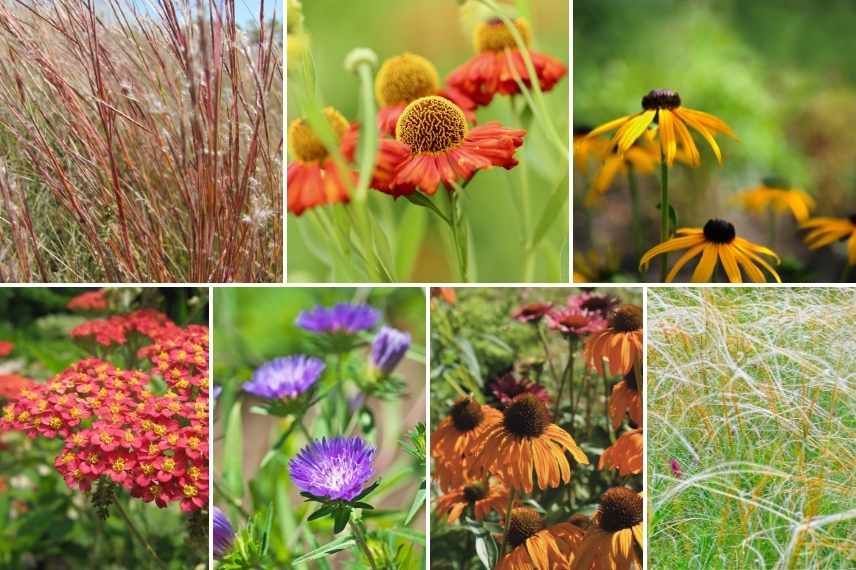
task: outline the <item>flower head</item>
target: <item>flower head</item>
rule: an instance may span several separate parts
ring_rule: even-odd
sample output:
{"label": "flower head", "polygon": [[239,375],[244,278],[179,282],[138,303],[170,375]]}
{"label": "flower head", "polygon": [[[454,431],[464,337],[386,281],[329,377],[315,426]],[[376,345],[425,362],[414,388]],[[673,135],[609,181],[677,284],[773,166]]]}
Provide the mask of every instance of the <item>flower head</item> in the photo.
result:
{"label": "flower head", "polygon": [[226,554],[231,547],[235,534],[233,527],[223,511],[214,505],[212,518],[213,536],[213,550],[215,558],[220,559]]}
{"label": "flower head", "polygon": [[14,349],[14,344],[10,342],[6,341],[0,341],[0,357],[4,357],[9,355]]}
{"label": "flower head", "polygon": [[552,310],[547,317],[547,323],[550,328],[559,332],[569,338],[577,339],[589,334],[597,333],[605,329],[607,324],[606,319],[597,313],[585,309],[581,309],[573,307],[565,307]]}
{"label": "flower head", "polygon": [[66,306],[70,311],[101,311],[108,308],[108,302],[106,297],[107,289],[100,289],[95,291],[88,291],[80,294],[70,299]]}
{"label": "flower head", "polygon": [[690,127],[701,134],[713,151],[718,161],[722,163],[722,154],[713,135],[721,133],[733,138],[737,138],[729,126],[720,119],[712,115],[683,106],[680,95],[674,91],[666,89],[656,89],[651,91],[642,98],[642,111],[610,121],[592,130],[587,136],[594,137],[618,129],[610,142],[622,154],[626,153],[645,132],[652,123],[658,123],[657,135],[661,152],[668,165],[672,165],[678,153],[679,144],[685,154],[686,162],[692,166],[698,166],[700,162],[699,151],[690,132]]}
{"label": "flower head", "polygon": [[552,303],[531,303],[517,308],[512,314],[512,318],[521,322],[527,322],[536,323],[540,321],[553,307]]}
{"label": "flower head", "polygon": [[576,308],[596,313],[602,317],[607,318],[613,309],[622,303],[619,298],[609,294],[584,291],[578,294],[570,296],[567,301],[567,305],[572,308]]}
{"label": "flower head", "polygon": [[674,477],[680,479],[682,476],[682,472],[680,464],[677,459],[673,458],[670,461],[670,467]]}
{"label": "flower head", "polygon": [[499,411],[489,406],[480,404],[472,398],[458,398],[451,408],[449,414],[441,421],[431,437],[431,455],[435,462],[434,477],[442,489],[448,490],[465,484],[469,481],[481,478],[484,473],[475,467],[474,462],[478,448],[477,439],[489,423],[503,417]]}
{"label": "flower head", "polygon": [[373,328],[380,317],[380,313],[375,309],[367,305],[359,304],[340,303],[332,307],[317,306],[313,309],[301,312],[296,321],[297,326],[311,332],[334,334],[352,334]]}
{"label": "flower head", "polygon": [[642,562],[636,550],[636,546],[640,547],[644,544],[642,533],[643,511],[643,500],[639,493],[625,487],[614,487],[609,489],[601,496],[597,512],[592,520],[592,526],[587,530],[584,538],[575,551],[571,561],[571,568],[582,570],[598,570],[602,568],[631,568],[633,564],[641,568]]}
{"label": "flower head", "polygon": [[500,513],[508,501],[508,491],[501,483],[488,481],[474,481],[462,485],[439,497],[437,501],[437,511],[444,515],[448,514],[448,523],[451,524],[457,521],[467,508],[472,508],[474,518],[481,521],[493,511]]}
{"label": "flower head", "polygon": [[296,457],[289,461],[289,469],[290,475],[296,486],[303,492],[330,499],[350,501],[361,493],[366,483],[373,475],[375,450],[359,437],[336,437],[329,439],[315,440],[301,450]]}
{"label": "flower head", "polygon": [[760,214],[768,210],[778,213],[789,210],[798,222],[806,222],[815,206],[815,200],[805,192],[792,186],[787,180],[779,177],[768,177],[763,179],[760,185],[739,193],[735,198],[745,208],[753,213]]}
{"label": "flower head", "polygon": [[608,320],[606,329],[589,337],[584,347],[584,357],[589,366],[601,373],[604,367],[603,361],[607,360],[610,374],[628,374],[642,358],[643,323],[642,307],[632,304],[623,304],[612,310]]}
{"label": "flower head", "polygon": [[847,241],[848,259],[848,265],[856,265],[856,213],[846,218],[819,217],[811,219],[801,224],[801,228],[808,231],[805,240],[809,248],[813,250],[827,246],[838,241]]}
{"label": "flower head", "polygon": [[494,379],[489,383],[488,387],[493,395],[500,403],[504,407],[508,406],[514,398],[522,394],[532,394],[546,405],[549,405],[550,399],[548,392],[542,385],[525,378],[517,378],[513,373],[509,372]]}
{"label": "flower head", "polygon": [[306,392],[317,382],[325,368],[325,363],[321,359],[303,355],[296,355],[274,359],[264,364],[254,371],[251,381],[247,382],[243,385],[244,391],[262,398],[269,399],[295,398]]}
{"label": "flower head", "polygon": [[382,374],[386,375],[390,374],[403,358],[409,349],[411,342],[411,335],[393,328],[384,326],[378,333],[372,343],[372,363]]}
{"label": "flower head", "polygon": [[568,568],[568,561],[577,544],[582,541],[584,533],[579,527],[567,522],[557,524],[551,527],[546,527],[544,517],[534,509],[519,507],[511,510],[507,533],[501,540],[510,546],[510,552],[500,560],[496,566],[497,570],[527,570],[533,568],[548,569]]}
{"label": "flower head", "polygon": [[718,260],[720,260],[730,283],[743,283],[741,268],[753,282],[760,283],[768,281],[758,266],[763,268],[774,277],[777,282],[781,283],[781,279],[776,272],[761,256],[768,256],[779,264],[779,259],[775,252],[768,248],[754,243],[738,236],[733,225],[725,220],[711,219],[701,228],[680,228],[675,232],[679,235],[648,250],[640,260],[640,270],[646,269],[652,259],[660,254],[683,249],[687,250],[676,262],[666,277],[666,282],[672,282],[680,270],[695,256],[702,256],[691,277],[693,283],[709,282],[713,276]]}
{"label": "flower head", "polygon": [[620,476],[635,475],[641,472],[643,460],[643,437],[641,428],[624,433],[612,445],[603,452],[598,463],[598,469],[618,469]]}

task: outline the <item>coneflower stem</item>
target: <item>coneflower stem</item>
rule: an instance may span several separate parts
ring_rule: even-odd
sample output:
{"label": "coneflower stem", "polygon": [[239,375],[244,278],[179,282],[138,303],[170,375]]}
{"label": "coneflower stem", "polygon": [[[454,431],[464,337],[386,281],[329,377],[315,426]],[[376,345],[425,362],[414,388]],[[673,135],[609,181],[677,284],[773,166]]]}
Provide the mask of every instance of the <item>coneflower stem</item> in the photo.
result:
{"label": "coneflower stem", "polygon": [[[663,150],[661,149],[661,187],[660,208],[661,212],[660,243],[664,243],[670,238],[670,215],[669,217],[670,209],[668,187],[668,167]],[[665,282],[668,270],[668,254],[661,254],[661,270],[660,281]]]}
{"label": "coneflower stem", "polygon": [[611,424],[611,420],[609,412],[609,405],[610,391],[609,380],[607,372],[607,362],[605,358],[601,358],[601,365],[602,375],[604,386],[604,406],[606,422],[606,430],[609,435],[610,444],[614,443],[615,439]]}
{"label": "coneflower stem", "polygon": [[352,518],[348,521],[354,537],[358,545],[363,552],[373,570],[377,570],[378,568],[369,547],[365,536],[363,533],[362,521],[356,521]]}
{"label": "coneflower stem", "polygon": [[116,500],[114,503],[121,517],[125,522],[132,534],[144,547],[144,548],[160,568],[167,568],[166,564],[160,559],[154,549],[144,537],[125,511],[120,500]]}
{"label": "coneflower stem", "polygon": [[548,343],[545,335],[544,330],[540,323],[536,324],[536,325],[542,345],[545,351],[545,356],[553,378],[554,382],[559,382],[559,378],[556,370]]}
{"label": "coneflower stem", "polygon": [[632,216],[631,227],[634,243],[637,262],[642,256],[642,234],[640,214],[640,205],[637,178],[632,165],[628,165],[627,173],[628,181],[628,186],[630,195]]}
{"label": "coneflower stem", "polygon": [[505,522],[503,536],[503,540],[501,545],[500,552],[495,565],[494,568],[496,568],[503,557],[505,553],[508,540],[508,534],[511,522],[511,513],[514,501],[515,491],[512,489],[509,494],[508,504],[506,510]]}
{"label": "coneflower stem", "polygon": [[574,431],[575,413],[574,399],[575,391],[574,387],[575,373],[574,366],[575,362],[576,340],[572,336],[569,340],[569,361],[568,365],[569,373],[569,398],[571,409],[570,427]]}

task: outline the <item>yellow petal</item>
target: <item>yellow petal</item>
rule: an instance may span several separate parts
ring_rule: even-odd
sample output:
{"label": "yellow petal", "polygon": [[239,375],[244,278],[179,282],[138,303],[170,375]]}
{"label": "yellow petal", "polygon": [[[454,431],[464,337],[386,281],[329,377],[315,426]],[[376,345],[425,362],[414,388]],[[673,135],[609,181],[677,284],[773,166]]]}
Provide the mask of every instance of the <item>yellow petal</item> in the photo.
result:
{"label": "yellow petal", "polygon": [[698,235],[674,238],[655,246],[647,251],[642,257],[639,266],[643,271],[647,266],[652,258],[660,254],[695,246],[702,242],[704,238]]}
{"label": "yellow petal", "polygon": [[718,246],[720,259],[730,282],[733,283],[743,283],[742,275],[736,260],[733,247],[729,244],[725,244]]}
{"label": "yellow petal", "polygon": [[666,282],[668,283],[672,282],[684,265],[700,253],[704,249],[706,242],[702,241],[702,242],[686,251],[675,263],[666,278]]}
{"label": "yellow petal", "polygon": [[659,133],[661,148],[666,160],[667,166],[672,166],[677,149],[676,137],[674,129],[674,118],[672,114],[669,110],[660,110],[659,115]]}
{"label": "yellow petal", "polygon": [[641,113],[637,113],[636,115],[629,115],[623,116],[603,124],[590,131],[586,136],[586,138],[591,138],[610,131],[616,129],[632,117]]}
{"label": "yellow petal", "polygon": [[694,283],[706,283],[710,281],[716,266],[717,258],[717,249],[716,244],[706,243],[703,251],[702,256],[692,275],[691,280]]}
{"label": "yellow petal", "polygon": [[613,138],[614,143],[618,146],[620,152],[623,153],[627,151],[639,137],[643,134],[655,117],[656,111],[650,110],[637,115],[627,122],[618,130]]}

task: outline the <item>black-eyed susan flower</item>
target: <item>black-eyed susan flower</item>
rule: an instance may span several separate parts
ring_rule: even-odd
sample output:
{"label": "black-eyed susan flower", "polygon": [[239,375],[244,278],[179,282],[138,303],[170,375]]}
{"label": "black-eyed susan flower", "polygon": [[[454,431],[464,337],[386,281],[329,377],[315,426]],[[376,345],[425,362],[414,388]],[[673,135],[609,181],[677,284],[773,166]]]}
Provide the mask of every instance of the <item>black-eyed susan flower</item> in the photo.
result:
{"label": "black-eyed susan flower", "polygon": [[534,487],[533,471],[536,476],[538,487],[544,489],[558,486],[570,480],[571,468],[566,455],[566,450],[579,464],[588,464],[589,460],[570,435],[560,427],[551,422],[550,414],[543,402],[532,394],[523,394],[513,399],[500,416],[493,416],[479,435],[476,446],[480,452],[474,462],[476,467],[499,477],[502,482],[512,490],[521,489],[530,494]]}
{"label": "black-eyed susan flower", "polygon": [[671,282],[682,268],[692,259],[700,254],[701,258],[690,279],[695,283],[710,282],[719,259],[731,283],[743,283],[741,268],[752,281],[758,283],[766,282],[766,277],[758,266],[766,270],[777,282],[781,282],[779,275],[761,256],[767,256],[779,264],[779,257],[770,249],[737,236],[734,226],[729,222],[718,219],[711,219],[701,228],[681,228],[676,231],[678,237],[673,238],[652,248],[643,255],[640,261],[640,270],[644,270],[653,258],[664,253],[680,250],[687,250],[675,263],[666,277],[666,282]]}
{"label": "black-eyed susan flower", "polygon": [[517,148],[523,144],[524,130],[503,128],[499,123],[491,122],[470,129],[462,109],[448,99],[437,96],[428,96],[413,101],[401,112],[396,128],[396,141],[389,141],[388,153],[380,152],[373,188],[397,197],[420,190],[432,196],[441,185],[467,182],[477,171],[499,166],[509,169],[518,164],[514,156]]}
{"label": "black-eyed susan flower", "polygon": [[546,570],[557,570],[568,567],[568,563],[573,551],[583,539],[585,531],[570,523],[560,523],[546,528],[543,516],[535,510],[521,507],[511,511],[507,534],[499,540],[512,548],[509,553],[499,560],[495,570],[530,570],[534,568]]}
{"label": "black-eyed susan flower", "polygon": [[643,437],[641,427],[622,434],[601,456],[598,463],[598,469],[617,469],[620,476],[634,475],[641,473],[643,458]]}
{"label": "black-eyed susan flower", "polygon": [[573,153],[576,172],[587,176],[590,163],[595,160],[600,161],[610,153],[611,149],[608,141],[602,138],[588,137],[592,127],[585,125],[575,125],[573,131]]}
{"label": "black-eyed susan flower", "polygon": [[[447,84],[451,87],[457,89],[479,105],[488,105],[496,94],[511,95],[520,93],[520,88],[514,78],[518,76],[527,87],[531,87],[532,83],[521,52],[510,30],[501,19],[495,18],[481,23],[474,30],[474,47],[477,55],[454,70],[447,78]],[[528,49],[532,34],[528,24],[523,18],[517,18],[513,23],[525,44],[542,91],[549,91],[567,74],[567,67],[558,59]]]}
{"label": "black-eyed susan flower", "polygon": [[[288,165],[287,177],[288,211],[300,216],[307,208],[328,204],[347,202],[349,197],[346,183],[325,146],[304,118],[298,118],[291,122],[288,131],[288,143],[293,159]],[[331,107],[322,110],[340,146],[340,151],[345,160],[349,162],[353,160],[357,139],[357,127],[350,124],[338,111]],[[343,175],[352,178],[352,184],[356,183],[357,175],[353,170]]]}
{"label": "black-eyed susan flower", "polygon": [[476,520],[483,520],[492,512],[502,513],[509,500],[508,490],[499,482],[482,480],[470,482],[455,488],[438,498],[436,508],[437,512],[443,515],[448,515],[448,524],[455,523],[467,509],[471,509],[471,516]]}
{"label": "black-eyed susan flower", "polygon": [[642,309],[638,305],[630,304],[623,304],[613,309],[608,318],[608,325],[606,329],[589,337],[584,348],[584,358],[590,367],[595,368],[599,373],[603,373],[603,360],[607,361],[610,374],[615,375],[624,375],[631,371],[637,363],[641,361],[642,355],[643,326]]}
{"label": "black-eyed susan flower", "polygon": [[770,211],[777,214],[789,210],[798,222],[806,222],[815,206],[815,201],[809,194],[791,185],[787,180],[777,177],[767,177],[762,180],[761,184],[750,189],[738,193],[735,198],[744,208],[756,214],[760,214]]}
{"label": "black-eyed susan flower", "polygon": [[378,127],[383,136],[394,136],[398,118],[409,103],[422,97],[437,95],[449,99],[462,109],[470,123],[475,123],[475,103],[457,89],[441,89],[439,75],[434,65],[427,59],[419,55],[408,52],[388,59],[381,65],[375,78],[375,96],[380,107],[378,113]]}
{"label": "black-eyed susan flower", "polygon": [[618,129],[611,140],[621,153],[626,153],[638,138],[642,136],[653,122],[657,124],[657,136],[662,154],[668,166],[672,166],[677,155],[679,146],[686,154],[686,161],[692,166],[698,166],[700,162],[700,155],[690,130],[696,130],[706,141],[721,164],[722,160],[721,151],[715,139],[717,132],[736,139],[735,134],[725,122],[710,114],[682,106],[681,98],[677,92],[665,89],[657,89],[651,91],[642,98],[642,111],[610,121],[591,131],[588,136],[593,137]]}
{"label": "black-eyed susan flower", "polygon": [[649,175],[654,173],[660,161],[659,149],[646,135],[645,142],[633,144],[625,153],[619,153],[616,149],[604,157],[601,167],[594,179],[591,190],[586,196],[585,205],[590,206],[594,204],[599,196],[605,193],[611,186],[617,175],[627,175],[630,169],[640,174]]}
{"label": "black-eyed susan flower", "polygon": [[807,246],[813,250],[827,246],[838,241],[847,241],[848,259],[848,265],[856,265],[856,213],[847,218],[820,217],[811,219],[800,225],[802,229],[808,230],[805,239]]}
{"label": "black-eyed susan flower", "polygon": [[481,445],[476,441],[487,426],[502,418],[502,413],[489,406],[480,404],[472,398],[459,398],[452,407],[448,416],[441,421],[431,437],[431,455],[434,461],[434,478],[442,489],[447,490],[464,485],[469,481],[482,478],[482,472],[474,467],[473,462]]}
{"label": "black-eyed susan flower", "polygon": [[592,524],[586,532],[582,541],[577,547],[571,557],[570,570],[580,570],[629,569],[635,564],[637,568],[642,568],[642,551],[644,544],[642,525],[643,519],[643,499],[641,495],[626,487],[615,487],[608,490],[601,496],[598,509],[592,520]]}
{"label": "black-eyed susan flower", "polygon": [[608,406],[609,414],[613,429],[617,429],[624,419],[625,414],[638,426],[642,425],[642,419],[643,415],[642,406],[642,396],[638,386],[636,375],[636,368],[632,368],[629,372],[625,374],[622,380],[613,386]]}

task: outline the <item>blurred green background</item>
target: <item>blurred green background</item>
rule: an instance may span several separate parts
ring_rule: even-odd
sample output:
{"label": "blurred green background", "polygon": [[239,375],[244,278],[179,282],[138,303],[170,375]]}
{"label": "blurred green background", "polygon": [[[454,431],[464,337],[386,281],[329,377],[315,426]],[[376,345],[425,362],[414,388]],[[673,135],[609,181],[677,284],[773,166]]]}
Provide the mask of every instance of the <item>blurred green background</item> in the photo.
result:
{"label": "blurred green background", "polygon": [[[381,61],[409,50],[433,61],[442,79],[473,55],[471,31],[479,16],[471,7],[460,9],[456,0],[352,0],[313,0],[303,2],[304,23],[317,71],[318,89],[324,102],[340,110],[351,122],[358,119],[358,84],[356,76],[344,70],[344,58],[355,46],[374,49]],[[513,206],[510,192],[520,190],[520,166],[508,172],[498,167],[478,174],[466,190],[462,205],[474,243],[469,250],[480,282],[522,281],[523,261],[519,212]],[[374,190],[370,194],[370,209],[395,222],[386,230],[392,247],[409,248],[414,252],[413,263],[398,263],[398,281],[441,282],[454,280],[455,262],[443,244],[448,230],[438,219],[403,199],[395,200]],[[318,259],[318,252],[327,248],[331,238],[318,232],[310,220],[311,211],[298,218],[289,214],[287,235],[289,282],[332,280],[326,264]],[[533,48],[568,63],[569,7],[565,0],[519,0],[510,3],[518,13],[527,14],[533,30]],[[533,123],[517,157],[528,163],[532,226],[561,177],[562,158],[547,142],[539,124]],[[566,205],[542,242],[536,260],[536,281],[567,281],[568,235]],[[558,133],[568,133],[569,78],[565,77],[545,98]],[[505,126],[518,126],[511,112],[508,97],[497,96],[490,106],[477,111],[479,124],[495,119]],[[296,94],[303,84],[289,76],[288,122],[301,115]]]}
{"label": "blurred green background", "polygon": [[[677,89],[685,106],[714,114],[728,123],[739,136],[739,142],[719,136],[725,163],[720,167],[700,136],[702,167],[692,169],[678,164],[670,172],[670,195],[678,214],[678,226],[701,227],[709,218],[720,217],[735,223],[738,235],[763,244],[768,244],[767,220],[743,212],[730,198],[737,192],[757,185],[762,177],[777,173],[817,198],[816,216],[846,217],[856,212],[856,130],[856,62],[852,27],[856,19],[856,4],[850,0],[807,1],[675,0],[577,0],[574,4],[574,125],[596,125],[639,110],[641,97],[653,88]],[[600,267],[600,280],[633,278],[637,260],[633,255],[626,177],[617,176],[612,188],[594,209],[586,210],[581,205],[590,181],[575,174],[574,254],[612,251],[617,259]],[[847,256],[841,245],[812,253],[803,245],[792,217],[779,217],[779,234],[774,249],[783,257],[782,280],[803,281],[837,281]],[[640,177],[646,248],[658,243],[658,177]]]}

